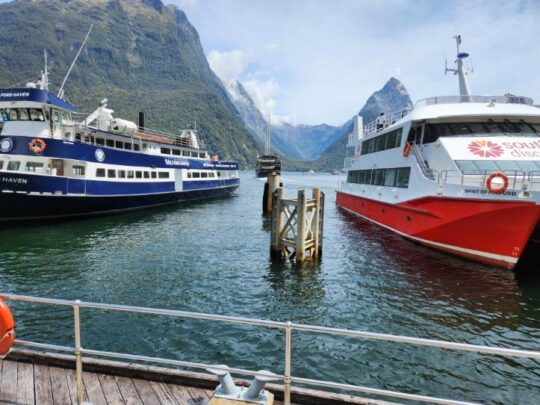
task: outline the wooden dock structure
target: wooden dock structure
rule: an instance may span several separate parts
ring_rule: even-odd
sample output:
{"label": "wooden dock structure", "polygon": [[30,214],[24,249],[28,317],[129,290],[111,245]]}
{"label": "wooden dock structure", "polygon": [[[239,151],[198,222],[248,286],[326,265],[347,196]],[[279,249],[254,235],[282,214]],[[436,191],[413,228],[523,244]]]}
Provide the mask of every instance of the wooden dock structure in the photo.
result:
{"label": "wooden dock structure", "polygon": [[299,265],[306,260],[318,260],[322,254],[322,243],[324,211],[324,193],[317,188],[312,189],[312,199],[307,199],[305,190],[298,190],[297,199],[284,199],[284,188],[280,187],[273,193],[271,237],[271,254],[273,258],[284,258],[295,259]]}
{"label": "wooden dock structure", "polygon": [[[218,384],[217,378],[212,375],[138,364],[87,358],[84,362],[83,380],[84,386],[84,402],[94,405],[167,405],[171,404],[190,405],[207,405],[212,397],[214,390]],[[77,405],[75,366],[75,356],[36,352],[31,350],[15,350],[5,359],[0,361],[0,404],[21,405]],[[389,402],[373,401],[345,395],[301,389],[294,389],[292,393],[293,399],[292,404],[335,405],[351,404],[362,405],[389,405]],[[278,386],[269,386],[268,389],[281,399],[274,400],[274,405],[282,405],[283,389]],[[240,381],[241,385],[247,385],[248,381]]]}

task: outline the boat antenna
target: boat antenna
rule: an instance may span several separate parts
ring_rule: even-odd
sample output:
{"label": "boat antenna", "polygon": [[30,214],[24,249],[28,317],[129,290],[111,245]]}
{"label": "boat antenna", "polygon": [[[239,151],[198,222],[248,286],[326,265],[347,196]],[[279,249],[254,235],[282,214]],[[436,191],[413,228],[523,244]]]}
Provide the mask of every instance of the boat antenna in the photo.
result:
{"label": "boat antenna", "polygon": [[445,73],[450,72],[458,75],[459,82],[460,96],[470,98],[471,94],[470,87],[466,76],[472,72],[472,70],[465,70],[463,66],[463,59],[469,57],[468,53],[460,51],[461,39],[461,35],[457,35],[453,37],[456,41],[457,51],[457,59],[454,61],[457,65],[457,69],[447,68],[447,61],[445,61]]}
{"label": "boat antenna", "polygon": [[90,27],[89,31],[88,31],[84,40],[75,57],[61,85],[60,89],[58,93],[58,97],[63,98],[64,94],[64,90],[63,89],[66,82],[77,60],[85,45],[92,30],[94,25],[92,24]]}

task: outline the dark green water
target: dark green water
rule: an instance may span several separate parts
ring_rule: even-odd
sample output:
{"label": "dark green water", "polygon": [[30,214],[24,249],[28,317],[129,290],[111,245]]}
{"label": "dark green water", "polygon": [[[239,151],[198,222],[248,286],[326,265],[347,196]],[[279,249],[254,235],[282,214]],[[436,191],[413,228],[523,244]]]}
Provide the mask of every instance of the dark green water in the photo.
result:
{"label": "dark green water", "polygon": [[[0,230],[0,291],[19,294],[166,308],[313,324],[540,351],[540,282],[538,278],[517,279],[511,272],[479,265],[416,246],[392,234],[336,210],[334,188],[339,178],[328,175],[284,174],[287,195],[295,195],[297,188],[319,186],[327,193],[323,260],[320,264],[299,268],[288,263],[272,264],[269,260],[269,225],[260,215],[263,183],[245,172],[236,197],[120,216],[29,228]],[[338,337],[294,333],[293,338],[293,375],[442,397],[500,404],[540,404],[540,362]],[[219,363],[251,369],[269,369],[283,373],[283,336],[274,330],[157,317],[83,310],[83,346],[90,348],[166,357],[198,362]],[[13,303],[19,338],[72,346],[72,316],[68,309]]]}

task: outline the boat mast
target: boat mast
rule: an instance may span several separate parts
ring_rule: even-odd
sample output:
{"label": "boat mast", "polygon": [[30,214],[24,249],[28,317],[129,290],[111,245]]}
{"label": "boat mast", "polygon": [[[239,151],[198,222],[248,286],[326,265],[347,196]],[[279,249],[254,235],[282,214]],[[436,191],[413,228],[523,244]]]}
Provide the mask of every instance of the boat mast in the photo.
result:
{"label": "boat mast", "polygon": [[457,51],[457,58],[455,62],[457,65],[457,69],[452,69],[445,66],[445,75],[448,71],[458,75],[460,96],[465,97],[470,97],[471,95],[470,87],[467,78],[468,74],[472,73],[472,70],[465,70],[463,66],[463,59],[468,58],[469,54],[465,52],[460,52],[461,35],[454,36],[456,41]]}
{"label": "boat mast", "polygon": [[84,40],[75,57],[61,85],[58,95],[59,98],[63,98],[64,94],[64,90],[63,89],[66,82],[78,58],[81,52],[87,41],[93,27],[93,23],[86,35]]}

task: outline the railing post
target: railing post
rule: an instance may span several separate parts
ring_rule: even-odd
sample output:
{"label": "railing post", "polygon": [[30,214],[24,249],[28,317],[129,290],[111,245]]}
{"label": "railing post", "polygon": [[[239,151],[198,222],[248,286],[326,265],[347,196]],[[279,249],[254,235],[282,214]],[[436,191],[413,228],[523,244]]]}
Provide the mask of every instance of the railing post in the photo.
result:
{"label": "railing post", "polygon": [[77,404],[82,405],[84,400],[83,395],[82,365],[81,341],[80,320],[80,300],[76,300],[73,306],[74,314],[74,322],[75,352],[76,368],[76,382]]}
{"label": "railing post", "polygon": [[291,372],[292,350],[292,322],[288,321],[285,328],[285,362],[284,385],[284,405],[291,405]]}

